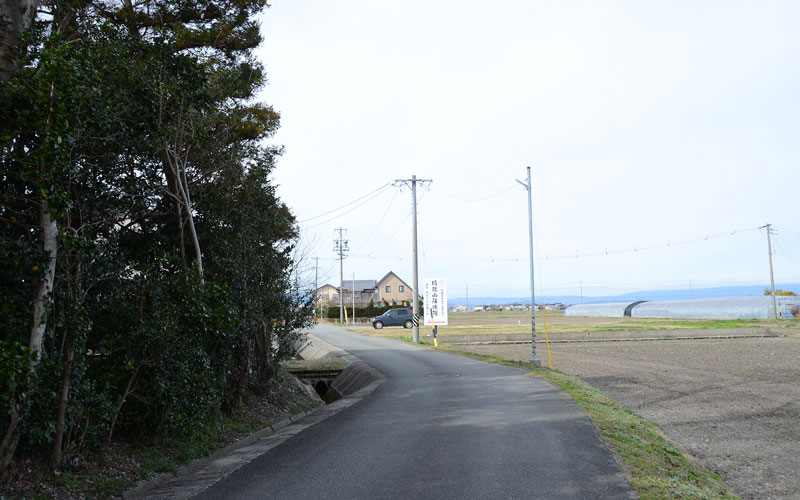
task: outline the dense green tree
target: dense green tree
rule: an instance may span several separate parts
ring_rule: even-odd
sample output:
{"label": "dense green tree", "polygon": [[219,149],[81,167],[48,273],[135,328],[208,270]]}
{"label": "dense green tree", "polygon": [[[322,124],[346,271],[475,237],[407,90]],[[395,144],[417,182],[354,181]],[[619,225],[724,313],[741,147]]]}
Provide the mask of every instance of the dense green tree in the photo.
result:
{"label": "dense green tree", "polygon": [[263,144],[279,127],[279,115],[254,97],[264,82],[263,68],[253,59],[252,50],[261,40],[253,15],[265,6],[265,0],[113,2],[109,1],[42,1],[42,17],[15,25],[13,49],[0,70],[0,109],[9,110],[0,127],[0,298],[0,371],[3,395],[0,399],[0,473],[6,468],[20,442],[28,454],[49,448],[52,464],[119,434],[184,430],[223,409],[237,406],[248,392],[269,390],[279,360],[291,355],[298,332],[309,320],[310,294],[291,286],[292,252],[297,236],[293,215],[277,197],[269,178],[280,150]]}

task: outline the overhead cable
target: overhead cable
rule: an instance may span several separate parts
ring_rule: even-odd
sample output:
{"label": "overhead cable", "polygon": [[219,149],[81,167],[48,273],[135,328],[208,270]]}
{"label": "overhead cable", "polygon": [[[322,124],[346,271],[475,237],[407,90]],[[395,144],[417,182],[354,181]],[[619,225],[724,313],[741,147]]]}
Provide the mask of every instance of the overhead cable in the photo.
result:
{"label": "overhead cable", "polygon": [[387,188],[392,184],[386,183],[373,191],[341,206],[318,215],[313,216],[298,222],[301,224],[324,216],[333,213],[357,202],[383,189]]}
{"label": "overhead cable", "polygon": [[[364,200],[362,202],[345,211],[338,214],[322,222],[303,228],[307,230],[326,224],[340,217],[353,211],[370,202],[377,197],[382,194],[383,190],[387,189],[390,186],[387,184],[367,195],[347,204],[346,206],[350,205],[360,200]],[[341,208],[329,212],[327,213],[332,213],[344,207],[339,207]],[[370,198],[363,199],[368,196]],[[313,218],[319,217],[318,215]]]}
{"label": "overhead cable", "polygon": [[780,243],[779,240],[781,238],[775,237],[773,240],[778,248],[779,248],[784,255],[794,267],[800,270],[800,266],[799,266],[793,261],[789,255],[789,254],[783,247]]}
{"label": "overhead cable", "polygon": [[[620,249],[605,249],[601,251],[583,252],[577,249],[575,253],[553,255],[544,252],[544,261],[554,260],[575,259],[591,257],[631,254],[653,250],[669,248],[727,237],[732,237],[759,229],[755,227],[721,233],[709,234],[702,237],[686,240],[674,241],[668,240],[667,243],[644,246],[635,245],[631,247]],[[521,257],[519,255],[509,256],[500,256],[488,255],[477,257],[428,257],[429,260],[436,261],[493,262],[509,262],[520,261]],[[396,260],[388,258],[384,260]]]}
{"label": "overhead cable", "polygon": [[366,239],[361,245],[365,247],[380,226],[383,221],[391,208],[396,198],[400,191],[395,191],[394,195],[391,199],[379,220],[375,225],[370,233]]}
{"label": "overhead cable", "polygon": [[440,193],[448,197],[458,200],[466,202],[476,202],[483,201],[494,198],[516,187],[516,184],[508,187],[494,194],[484,197],[472,199],[468,199],[459,197],[448,193],[444,191],[437,185],[435,187]]}

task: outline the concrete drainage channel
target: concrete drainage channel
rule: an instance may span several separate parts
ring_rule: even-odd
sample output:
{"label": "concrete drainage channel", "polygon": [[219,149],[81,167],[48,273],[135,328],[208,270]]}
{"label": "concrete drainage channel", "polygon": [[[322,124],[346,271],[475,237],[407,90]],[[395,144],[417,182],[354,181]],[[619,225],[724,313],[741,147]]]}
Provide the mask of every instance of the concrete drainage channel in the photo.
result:
{"label": "concrete drainage channel", "polygon": [[330,369],[309,367],[307,366],[288,365],[283,368],[291,373],[305,385],[309,393],[313,393],[327,405],[337,400],[341,399],[342,395],[335,389],[332,386],[333,381],[341,374],[344,368],[334,368]]}
{"label": "concrete drainage channel", "polygon": [[321,397],[327,404],[309,412],[293,416],[288,420],[276,423],[222,449],[207,457],[196,460],[178,469],[176,475],[164,474],[142,484],[123,494],[124,499],[187,499],[200,493],[246,464],[286,441],[303,430],[322,421],[359,401],[373,392],[385,379],[384,375],[348,352],[309,334],[306,340],[297,351],[304,360],[341,360],[341,368],[304,375],[317,386],[310,391],[316,394],[324,391]]}
{"label": "concrete drainage channel", "polygon": [[310,361],[339,360],[343,363],[337,368],[333,367],[326,370],[323,362],[322,369],[293,369],[287,365],[288,370],[305,383],[312,386],[314,390],[326,404],[330,404],[340,399],[355,395],[366,388],[377,382],[371,390],[385,380],[384,376],[377,370],[366,364],[358,358],[319,338],[309,335],[307,341],[296,351],[299,358]]}

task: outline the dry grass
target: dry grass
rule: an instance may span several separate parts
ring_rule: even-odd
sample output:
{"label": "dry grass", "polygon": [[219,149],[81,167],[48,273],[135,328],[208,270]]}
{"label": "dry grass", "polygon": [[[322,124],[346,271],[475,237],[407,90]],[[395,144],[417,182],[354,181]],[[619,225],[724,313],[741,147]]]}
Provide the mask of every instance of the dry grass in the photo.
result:
{"label": "dry grass", "polygon": [[342,370],[347,367],[348,363],[346,360],[338,358],[332,358],[328,359],[316,359],[306,360],[302,359],[285,361],[281,363],[281,366],[290,371],[298,371],[296,370],[312,371]]}
{"label": "dry grass", "polygon": [[[544,324],[546,319],[548,332],[557,333],[663,330],[698,329],[743,328],[769,327],[775,329],[800,328],[800,320],[783,319],[779,320],[728,320],[680,319],[611,318],[565,316],[563,312],[549,311],[537,311],[536,317],[537,331],[544,331]],[[440,335],[498,334],[524,334],[530,332],[530,313],[526,311],[484,311],[476,312],[449,313],[449,325],[437,328]],[[410,331],[394,327],[375,330],[368,323],[349,328],[357,333],[381,337],[396,337]],[[421,327],[424,336],[429,333],[431,327]]]}

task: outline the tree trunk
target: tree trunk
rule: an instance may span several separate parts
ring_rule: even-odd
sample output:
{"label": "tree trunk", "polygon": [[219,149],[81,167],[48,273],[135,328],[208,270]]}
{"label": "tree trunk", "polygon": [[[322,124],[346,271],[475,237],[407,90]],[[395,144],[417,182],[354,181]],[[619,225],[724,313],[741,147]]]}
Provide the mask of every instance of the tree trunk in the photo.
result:
{"label": "tree trunk", "polygon": [[135,383],[142,365],[138,365],[129,379],[123,394],[118,404],[115,412],[113,416],[107,438],[107,442],[111,442],[115,428],[116,422],[124,404],[130,394],[132,394],[135,389]]}
{"label": "tree trunk", "polygon": [[[183,197],[185,204],[190,231],[193,241],[196,259],[198,266],[198,271],[202,281],[203,276],[202,255],[192,213],[191,214],[192,204],[187,180],[185,166],[179,168],[178,174],[179,186],[182,190]],[[181,176],[183,177],[183,181],[181,181]],[[177,161],[175,166],[178,167]]]}
{"label": "tree trunk", "polygon": [[69,388],[71,384],[71,378],[73,355],[73,351],[68,340],[66,344],[65,362],[63,372],[61,397],[59,403],[56,432],[51,454],[51,458],[52,466],[56,467],[62,461],[62,448],[66,413],[68,402],[68,398]]}
{"label": "tree trunk", "polygon": [[[191,200],[188,188],[188,183],[185,174],[185,167],[180,166],[180,160],[170,151],[169,146],[165,147],[163,161],[165,164],[168,183],[168,187],[176,199],[179,221],[180,241],[183,246],[183,226],[181,210],[185,208],[185,211],[195,252],[195,256],[198,267],[198,274],[202,280],[203,273],[202,255],[198,237],[194,223],[191,204]],[[181,251],[183,256],[184,250],[182,246]]]}
{"label": "tree trunk", "polygon": [[185,223],[183,219],[182,200],[181,192],[178,188],[178,183],[169,151],[166,147],[162,155],[162,161],[163,169],[167,182],[167,191],[171,197],[177,228],[178,230],[180,255],[184,270],[188,270],[186,258],[184,229]]}
{"label": "tree trunk", "polygon": [[[62,387],[57,416],[56,433],[51,452],[51,463],[54,468],[61,463],[66,414],[68,403],[69,391],[71,384],[74,353],[70,339],[70,334],[80,334],[75,326],[78,322],[75,316],[79,308],[75,306],[84,300],[81,284],[82,270],[82,264],[80,256],[78,256],[74,274],[68,282],[67,291],[68,296],[67,303],[71,306],[70,321],[65,322],[62,350],[64,358],[64,364],[62,376]],[[72,221],[68,210],[66,217],[65,228],[77,237],[78,233],[72,226]]]}
{"label": "tree trunk", "polygon": [[8,467],[11,462],[19,440],[19,434],[16,430],[18,425],[22,418],[17,409],[15,404],[10,417],[9,426],[5,435],[0,443],[0,482],[4,482],[6,478],[6,474]]}
{"label": "tree trunk", "polygon": [[47,311],[52,295],[55,273],[57,253],[57,239],[58,229],[56,220],[52,217],[46,200],[42,200],[40,208],[39,222],[42,230],[43,249],[48,255],[48,260],[43,277],[40,282],[33,305],[33,324],[30,336],[29,347],[34,353],[30,365],[34,368],[38,365],[41,355],[42,342],[47,322]]}
{"label": "tree trunk", "polygon": [[15,61],[19,59],[20,51],[20,35],[30,27],[36,15],[36,11],[41,1],[37,0],[0,0],[0,79],[8,79],[15,69]]}
{"label": "tree trunk", "polygon": [[[42,241],[43,249],[48,255],[48,260],[43,277],[40,281],[33,307],[33,326],[30,333],[29,346],[32,352],[30,364],[32,374],[38,365],[41,357],[42,343],[47,321],[47,311],[52,295],[55,274],[57,251],[57,237],[58,229],[56,221],[51,214],[46,200],[42,198],[39,215],[39,223],[42,230]],[[19,439],[17,427],[23,416],[18,412],[15,401],[6,435],[0,443],[0,477],[4,476],[16,450]]]}

